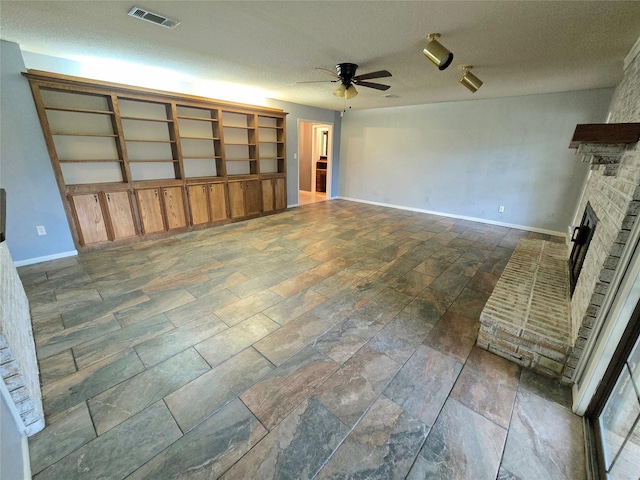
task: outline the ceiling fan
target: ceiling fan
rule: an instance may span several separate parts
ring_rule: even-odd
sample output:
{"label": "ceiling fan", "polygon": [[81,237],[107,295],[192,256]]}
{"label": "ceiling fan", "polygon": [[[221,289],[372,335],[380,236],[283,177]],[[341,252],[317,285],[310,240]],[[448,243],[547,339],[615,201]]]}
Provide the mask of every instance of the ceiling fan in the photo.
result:
{"label": "ceiling fan", "polygon": [[[381,70],[360,75],[355,75],[358,65],[351,63],[341,63],[336,65],[336,72],[322,68],[316,68],[337,78],[329,82],[340,82],[340,84],[333,94],[338,97],[344,97],[348,99],[355,97],[358,93],[354,85],[371,88],[383,91],[389,90],[390,86],[382,84],[367,81],[367,80],[393,76],[388,70]],[[310,82],[297,82],[300,83],[319,83],[316,81]]]}

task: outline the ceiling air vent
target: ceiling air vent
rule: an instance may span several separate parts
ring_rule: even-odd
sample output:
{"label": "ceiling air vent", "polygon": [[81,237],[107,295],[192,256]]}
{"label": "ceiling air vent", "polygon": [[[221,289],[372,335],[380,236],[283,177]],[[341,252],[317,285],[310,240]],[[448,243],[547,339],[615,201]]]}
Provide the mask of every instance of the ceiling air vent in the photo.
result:
{"label": "ceiling air vent", "polygon": [[148,21],[155,24],[172,29],[176,27],[180,22],[176,21],[155,13],[133,6],[127,15],[137,18]]}

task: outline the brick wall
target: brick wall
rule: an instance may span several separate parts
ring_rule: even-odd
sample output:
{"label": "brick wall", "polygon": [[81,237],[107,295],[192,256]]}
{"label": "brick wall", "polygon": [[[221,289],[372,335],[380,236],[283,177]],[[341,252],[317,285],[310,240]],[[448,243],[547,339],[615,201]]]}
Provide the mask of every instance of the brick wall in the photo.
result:
{"label": "brick wall", "polygon": [[[600,166],[591,171],[582,201],[578,208],[580,213],[579,222],[587,202],[590,202],[598,219],[598,224],[583,265],[571,303],[572,333],[574,349],[563,374],[565,381],[571,380],[604,298],[608,290],[630,231],[640,211],[640,150],[637,144],[629,147],[623,156],[619,171],[616,176],[603,176],[604,166]],[[627,67],[622,81],[615,91],[610,108],[609,123],[640,122],[640,54]]]}
{"label": "brick wall", "polygon": [[41,397],[38,367],[28,302],[25,292],[8,250],[6,242],[1,242],[0,247],[0,372],[7,387],[25,424],[27,434],[31,435],[44,428],[44,416]]}

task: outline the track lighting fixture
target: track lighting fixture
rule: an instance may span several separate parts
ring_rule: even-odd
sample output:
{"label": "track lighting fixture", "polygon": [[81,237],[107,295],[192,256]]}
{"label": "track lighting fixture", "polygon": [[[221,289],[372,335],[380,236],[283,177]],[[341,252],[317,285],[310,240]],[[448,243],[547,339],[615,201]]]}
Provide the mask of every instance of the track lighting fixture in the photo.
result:
{"label": "track lighting fixture", "polygon": [[481,80],[469,71],[474,67],[470,65],[464,65],[460,67],[465,72],[463,76],[460,80],[460,83],[463,85],[473,93],[474,93],[484,84]]}
{"label": "track lighting fixture", "polygon": [[440,70],[445,70],[452,62],[453,58],[453,54],[436,40],[441,36],[439,33],[432,33],[427,36],[428,43],[423,50],[424,56],[428,58]]}

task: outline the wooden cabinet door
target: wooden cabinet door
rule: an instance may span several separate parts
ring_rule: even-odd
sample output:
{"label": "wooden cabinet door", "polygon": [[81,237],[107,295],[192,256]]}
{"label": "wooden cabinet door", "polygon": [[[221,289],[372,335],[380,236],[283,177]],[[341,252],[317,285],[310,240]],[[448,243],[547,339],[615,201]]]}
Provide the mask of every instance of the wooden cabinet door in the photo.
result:
{"label": "wooden cabinet door", "polygon": [[219,221],[227,219],[227,213],[225,189],[225,183],[217,183],[215,184],[209,184],[209,199],[210,221]]}
{"label": "wooden cabinet door", "polygon": [[241,218],[246,216],[245,211],[244,188],[244,182],[229,182],[228,185],[229,196],[230,210],[230,214],[231,218]]}
{"label": "wooden cabinet door", "polygon": [[137,232],[135,226],[129,192],[108,192],[105,194],[106,200],[106,204],[111,224],[111,228],[113,235],[113,240],[135,236]]}
{"label": "wooden cabinet door", "polygon": [[275,210],[281,210],[286,209],[287,205],[286,192],[286,178],[276,178],[274,180],[275,206]]}
{"label": "wooden cabinet door", "polygon": [[274,194],[273,179],[265,179],[261,181],[262,185],[262,209],[264,213],[270,212],[274,210]]}
{"label": "wooden cabinet door", "polygon": [[143,234],[153,233],[163,231],[165,230],[159,194],[159,188],[155,188],[151,189],[142,189],[136,190],[136,195]]}
{"label": "wooden cabinet door", "polygon": [[187,226],[184,204],[182,187],[165,187],[163,190],[164,199],[167,224],[168,229],[173,229]]}
{"label": "wooden cabinet door", "polygon": [[109,240],[105,222],[98,194],[89,194],[87,195],[77,195],[71,196],[71,201],[74,210],[80,243],[84,245],[107,241]]}
{"label": "wooden cabinet door", "polygon": [[253,215],[261,213],[262,209],[261,184],[259,180],[251,180],[245,182],[245,211],[247,216]]}
{"label": "wooden cabinet door", "polygon": [[197,225],[204,224],[209,222],[209,216],[207,196],[207,186],[203,184],[204,185],[192,185],[188,186],[188,192],[189,204],[191,215],[191,225]]}

